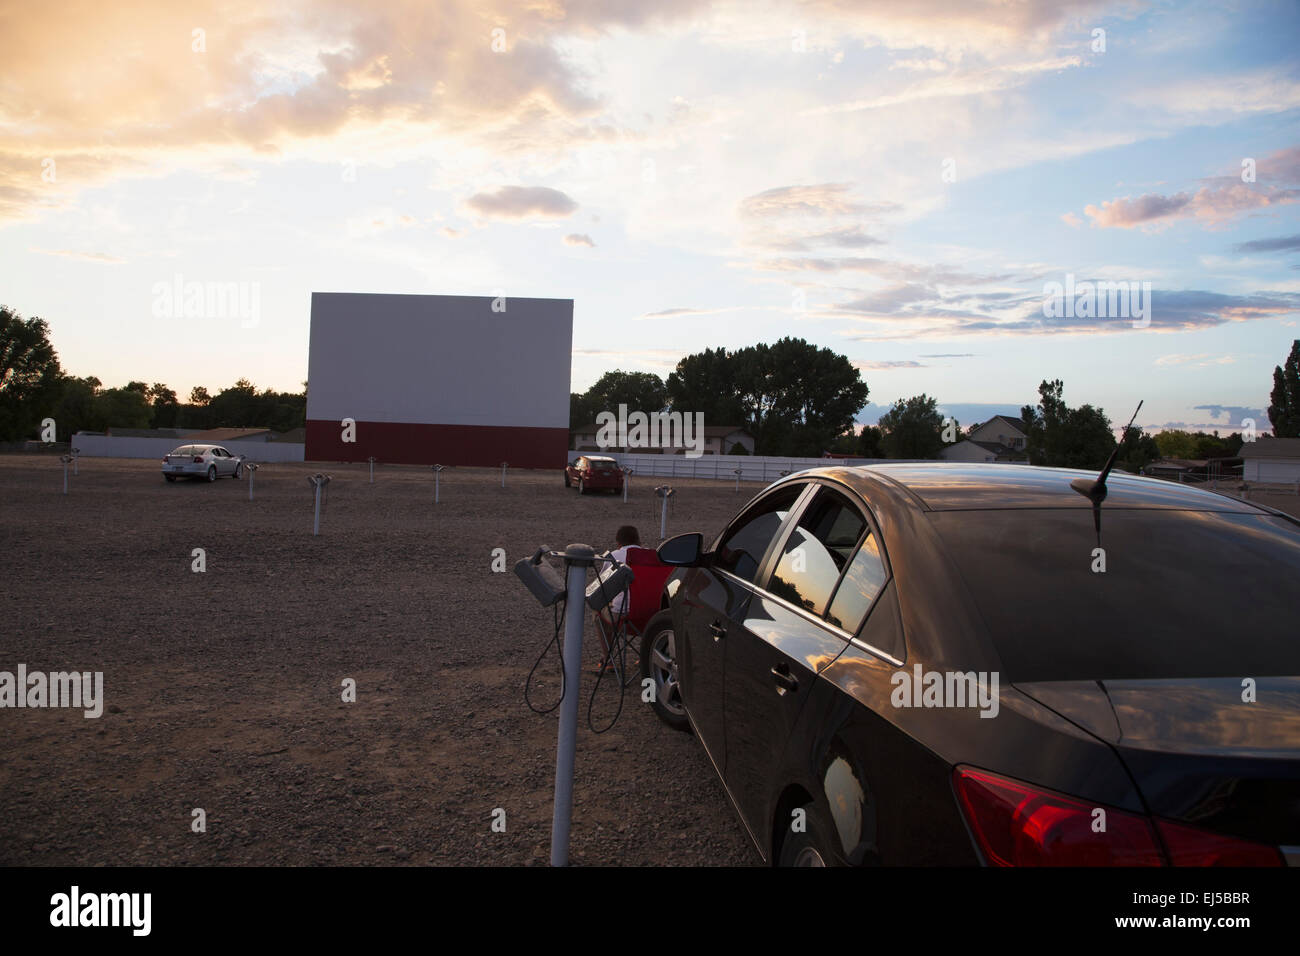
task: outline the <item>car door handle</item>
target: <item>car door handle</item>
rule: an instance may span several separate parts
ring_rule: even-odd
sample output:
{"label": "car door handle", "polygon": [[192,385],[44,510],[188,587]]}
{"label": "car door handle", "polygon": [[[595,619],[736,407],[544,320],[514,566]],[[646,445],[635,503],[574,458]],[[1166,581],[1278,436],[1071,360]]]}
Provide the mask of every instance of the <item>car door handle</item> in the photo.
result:
{"label": "car door handle", "polygon": [[792,692],[797,691],[798,687],[798,680],[791,674],[787,665],[783,663],[772,667],[770,672],[777,686],[777,694],[784,695],[787,691]]}
{"label": "car door handle", "polygon": [[715,642],[716,642],[724,637],[726,632],[725,627],[718,621],[714,621],[709,626],[709,630],[712,635]]}

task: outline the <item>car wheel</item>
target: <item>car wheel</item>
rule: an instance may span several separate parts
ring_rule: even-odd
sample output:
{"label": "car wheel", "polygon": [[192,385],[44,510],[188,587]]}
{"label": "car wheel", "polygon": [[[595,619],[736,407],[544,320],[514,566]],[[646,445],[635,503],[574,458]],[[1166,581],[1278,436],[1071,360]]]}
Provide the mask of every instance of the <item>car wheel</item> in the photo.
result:
{"label": "car wheel", "polygon": [[173,475],[163,475],[165,481],[169,483],[174,483],[177,478]]}
{"label": "car wheel", "polygon": [[[813,804],[809,804],[800,808],[805,824],[802,832],[789,830],[782,841],[779,865],[783,867],[824,867],[834,865],[834,857],[828,849],[828,833],[821,823]],[[787,828],[793,824],[787,823]]]}
{"label": "car wheel", "polygon": [[237,462],[235,468],[233,472],[232,477],[237,480],[241,478],[242,474],[242,462]]}
{"label": "car wheel", "polygon": [[652,680],[653,693],[652,708],[661,721],[675,730],[690,732],[690,726],[682,701],[677,667],[675,641],[671,611],[663,610],[652,617],[646,626],[642,638],[640,653],[642,678]]}
{"label": "car wheel", "polygon": [[215,465],[210,465],[207,474],[207,480],[210,482],[215,482],[217,478],[217,469]]}

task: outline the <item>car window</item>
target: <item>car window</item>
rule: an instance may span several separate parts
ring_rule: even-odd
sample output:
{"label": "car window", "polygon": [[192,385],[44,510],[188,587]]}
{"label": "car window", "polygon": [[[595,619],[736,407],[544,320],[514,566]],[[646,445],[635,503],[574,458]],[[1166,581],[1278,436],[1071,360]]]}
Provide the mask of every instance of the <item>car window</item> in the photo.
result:
{"label": "car window", "polygon": [[767,587],[771,593],[821,617],[842,574],[848,566],[867,524],[860,510],[844,496],[828,488],[822,488],[804,511],[786,542],[780,559]]}
{"label": "car window", "polygon": [[887,574],[875,536],[869,532],[850,562],[836,590],[826,617],[830,623],[851,634],[856,633],[868,611],[884,586]]}
{"label": "car window", "polygon": [[730,572],[748,581],[752,581],[766,552],[792,507],[807,486],[801,483],[784,487],[756,504],[733,523],[716,550],[715,566]]}
{"label": "car window", "polygon": [[1296,639],[1297,583],[1300,579],[1300,529],[1288,518],[1262,514],[1101,507],[1100,548],[1092,510],[1086,507],[930,513],[929,517],[979,609],[1000,660],[1004,681],[1201,679],[1300,675],[1300,640]]}

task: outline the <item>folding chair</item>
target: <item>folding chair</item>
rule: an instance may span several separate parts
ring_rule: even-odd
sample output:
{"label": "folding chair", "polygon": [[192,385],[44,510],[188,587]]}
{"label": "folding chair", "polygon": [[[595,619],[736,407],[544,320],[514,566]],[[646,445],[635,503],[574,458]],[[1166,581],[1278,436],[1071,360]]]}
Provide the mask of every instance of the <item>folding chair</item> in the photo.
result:
{"label": "folding chair", "polygon": [[675,568],[659,561],[655,550],[642,547],[628,548],[625,564],[632,569],[634,576],[621,614],[611,616],[613,626],[611,630],[598,614],[597,621],[609,650],[607,661],[613,665],[615,672],[624,687],[635,681],[639,672],[640,642],[649,621],[660,609],[661,596],[667,580]]}

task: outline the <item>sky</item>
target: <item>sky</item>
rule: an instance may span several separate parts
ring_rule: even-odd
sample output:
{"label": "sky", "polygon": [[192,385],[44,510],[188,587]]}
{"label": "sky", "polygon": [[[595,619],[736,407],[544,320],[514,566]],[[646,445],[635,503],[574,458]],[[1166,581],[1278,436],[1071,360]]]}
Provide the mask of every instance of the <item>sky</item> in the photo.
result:
{"label": "sky", "polygon": [[[0,10],[0,304],[46,320],[65,371],[116,386],[135,380],[216,391],[246,377],[263,388],[299,391],[306,374],[312,291],[555,297],[575,300],[572,390],[582,391],[611,368],[668,374],[684,354],[796,336],[848,356],[871,390],[859,421],[873,423],[894,400],[926,392],[963,425],[1036,402],[1039,381],[1061,378],[1067,403],[1103,407],[1118,429],[1141,399],[1144,428],[1266,429],[1271,376],[1300,330],[1300,4],[1053,0],[810,0],[791,2],[406,0],[164,3],[45,0]],[[1056,292],[1101,282],[1122,293],[1089,309]],[[214,296],[186,306],[193,285]]]}

